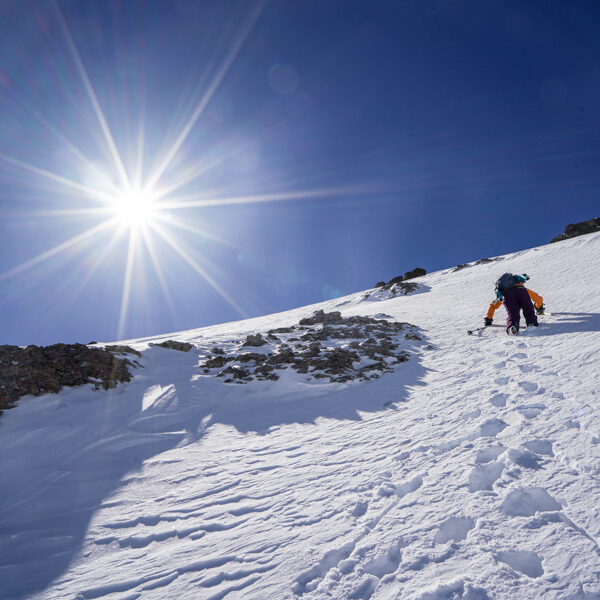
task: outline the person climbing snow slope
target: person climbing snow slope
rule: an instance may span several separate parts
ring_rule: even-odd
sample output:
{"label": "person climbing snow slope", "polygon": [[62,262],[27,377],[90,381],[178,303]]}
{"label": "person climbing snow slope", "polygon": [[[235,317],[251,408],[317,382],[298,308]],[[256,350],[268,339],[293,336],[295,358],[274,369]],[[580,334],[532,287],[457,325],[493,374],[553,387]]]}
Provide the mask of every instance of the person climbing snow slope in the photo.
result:
{"label": "person climbing snow slope", "polygon": [[495,311],[503,302],[507,312],[506,332],[510,335],[518,335],[521,309],[525,318],[527,327],[532,326],[538,326],[537,315],[544,314],[544,306],[542,297],[523,285],[529,278],[527,274],[515,275],[506,272],[496,282],[496,297],[490,305],[484,321],[485,326],[492,325],[493,317]]}

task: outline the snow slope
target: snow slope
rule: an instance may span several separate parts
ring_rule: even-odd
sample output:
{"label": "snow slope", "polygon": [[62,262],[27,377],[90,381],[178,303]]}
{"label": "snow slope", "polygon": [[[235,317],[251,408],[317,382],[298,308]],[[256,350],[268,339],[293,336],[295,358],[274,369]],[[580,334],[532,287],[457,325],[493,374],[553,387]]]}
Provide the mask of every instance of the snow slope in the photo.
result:
{"label": "snow slope", "polygon": [[[355,295],[283,313],[163,337],[194,343],[194,350],[184,353],[147,345],[162,338],[128,341],[144,354],[134,380],[107,393],[81,387],[38,398],[26,398],[0,418],[0,598],[54,599],[316,599],[600,599],[600,419],[597,412],[600,363],[600,233],[511,254],[491,263],[434,273],[419,279],[421,293],[398,297]],[[236,385],[203,373],[198,365],[209,348],[250,334],[290,325],[319,308],[348,315],[387,315],[419,326],[426,338],[395,371],[370,382],[322,383],[287,371],[279,380]],[[514,338],[495,326],[468,337],[465,330],[479,326],[493,294],[493,281],[504,271],[529,272],[531,288],[543,295],[549,312],[539,329]],[[499,309],[494,324],[504,321],[504,308]]]}

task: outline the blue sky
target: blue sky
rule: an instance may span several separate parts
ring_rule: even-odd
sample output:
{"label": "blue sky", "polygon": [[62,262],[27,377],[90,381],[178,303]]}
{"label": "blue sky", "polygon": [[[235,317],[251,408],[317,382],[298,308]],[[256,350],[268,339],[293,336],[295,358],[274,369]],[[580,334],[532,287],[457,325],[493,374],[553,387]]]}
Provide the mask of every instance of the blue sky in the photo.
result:
{"label": "blue sky", "polygon": [[164,333],[278,311],[361,290],[418,266],[430,271],[546,243],[568,223],[597,217],[600,180],[600,6],[595,2],[359,1],[190,1],[49,1],[3,0],[0,13],[0,343],[21,344],[108,340]]}

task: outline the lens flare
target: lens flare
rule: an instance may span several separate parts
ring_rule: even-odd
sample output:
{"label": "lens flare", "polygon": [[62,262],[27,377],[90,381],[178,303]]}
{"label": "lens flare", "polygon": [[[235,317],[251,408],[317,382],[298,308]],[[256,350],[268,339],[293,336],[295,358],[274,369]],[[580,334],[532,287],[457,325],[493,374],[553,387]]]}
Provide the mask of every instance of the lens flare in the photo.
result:
{"label": "lens flare", "polygon": [[114,210],[115,216],[120,224],[124,226],[128,226],[133,228],[142,227],[150,222],[156,216],[155,195],[150,191],[138,188],[132,188],[118,195],[115,201]]}

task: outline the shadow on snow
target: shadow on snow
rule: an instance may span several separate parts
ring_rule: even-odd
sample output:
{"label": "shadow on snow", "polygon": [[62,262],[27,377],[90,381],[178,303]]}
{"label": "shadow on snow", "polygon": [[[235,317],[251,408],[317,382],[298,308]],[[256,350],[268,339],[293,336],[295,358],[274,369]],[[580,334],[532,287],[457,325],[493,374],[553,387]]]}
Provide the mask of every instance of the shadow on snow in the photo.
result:
{"label": "shadow on snow", "polygon": [[540,324],[545,326],[540,327],[536,335],[545,336],[586,332],[600,332],[600,313],[582,313],[552,312],[551,317],[559,317],[556,321],[545,322],[541,321]]}
{"label": "shadow on snow", "polygon": [[317,419],[361,420],[360,413],[396,410],[407,400],[411,386],[421,385],[425,372],[416,354],[389,374],[369,382],[344,384],[303,383],[296,374],[290,383],[285,372],[278,382],[255,382],[245,385],[224,384],[223,380],[201,375],[199,349],[185,353],[159,348],[151,348],[144,352],[144,369],[138,369],[132,382],[107,392],[95,392],[89,386],[64,390],[60,395],[26,399],[0,419],[0,455],[3,459],[0,475],[0,596],[5,600],[21,600],[45,589],[65,572],[81,552],[90,521],[98,509],[108,504],[126,476],[139,471],[145,461],[159,454],[199,440],[212,424],[230,425],[243,433],[253,432],[267,436],[272,428],[294,423],[305,424],[315,423]]}

